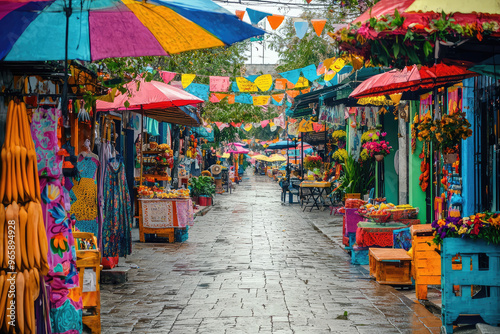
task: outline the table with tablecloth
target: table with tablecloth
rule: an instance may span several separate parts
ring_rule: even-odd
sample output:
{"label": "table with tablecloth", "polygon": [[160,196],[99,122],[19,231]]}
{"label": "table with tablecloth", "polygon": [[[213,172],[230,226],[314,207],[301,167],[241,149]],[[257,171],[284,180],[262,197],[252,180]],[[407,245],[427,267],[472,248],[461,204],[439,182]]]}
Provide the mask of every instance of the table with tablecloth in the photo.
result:
{"label": "table with tablecloth", "polygon": [[140,203],[139,221],[140,237],[141,242],[145,242],[144,234],[164,234],[167,229],[180,228],[184,228],[187,226],[192,226],[194,221],[194,214],[192,202],[190,198],[177,198],[173,199],[139,199]]}
{"label": "table with tablecloth", "polygon": [[374,246],[383,247],[393,247],[393,231],[399,229],[409,227],[406,224],[398,222],[389,222],[384,224],[380,224],[373,222],[368,222],[364,221],[358,223],[358,227],[356,233],[356,242],[359,247],[370,247]]}

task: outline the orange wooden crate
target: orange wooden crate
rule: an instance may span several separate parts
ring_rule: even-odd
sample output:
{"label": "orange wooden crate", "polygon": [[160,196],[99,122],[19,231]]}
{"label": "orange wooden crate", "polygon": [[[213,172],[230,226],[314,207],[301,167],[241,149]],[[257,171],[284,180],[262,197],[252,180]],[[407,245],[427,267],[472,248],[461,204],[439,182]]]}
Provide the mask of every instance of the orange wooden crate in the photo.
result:
{"label": "orange wooden crate", "polygon": [[[76,263],[79,274],[80,289],[83,287],[84,273],[85,268],[90,268],[94,270],[96,274],[96,291],[82,292],[82,296],[83,308],[90,313],[82,316],[82,322],[91,329],[91,333],[101,333],[101,326],[100,311],[101,307],[100,302],[100,273],[102,268],[101,263],[101,255],[98,249],[88,250],[81,250],[77,249],[76,252],[77,259]],[[96,246],[97,244],[97,240],[94,234],[85,232],[73,232],[73,238],[89,239],[93,239]]]}
{"label": "orange wooden crate", "polygon": [[421,224],[419,225],[412,225],[410,229],[412,236],[412,245],[413,257],[412,261],[413,275],[415,283],[416,298],[420,300],[427,299],[427,285],[441,285],[441,255],[435,250],[440,248],[433,243],[433,233],[431,224]]}
{"label": "orange wooden crate", "polygon": [[380,248],[369,248],[369,254],[370,276],[373,276],[379,284],[398,285],[411,285],[412,283],[410,276],[410,266],[411,258],[404,249]]}

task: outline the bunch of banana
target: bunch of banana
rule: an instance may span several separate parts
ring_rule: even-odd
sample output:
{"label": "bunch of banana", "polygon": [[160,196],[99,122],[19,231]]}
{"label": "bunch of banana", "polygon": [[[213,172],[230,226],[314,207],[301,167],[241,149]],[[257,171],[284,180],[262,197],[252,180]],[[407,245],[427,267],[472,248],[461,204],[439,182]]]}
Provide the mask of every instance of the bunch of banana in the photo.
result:
{"label": "bunch of banana", "polygon": [[4,141],[1,153],[2,171],[0,182],[0,200],[6,205],[14,201],[19,202],[24,202],[36,200],[41,201],[36,152],[31,134],[25,103],[17,103],[10,101],[7,114],[5,143]]}
{"label": "bunch of banana", "polygon": [[42,211],[36,152],[31,133],[25,104],[10,101],[8,109],[5,140],[1,153],[1,160],[2,166],[0,184],[0,333],[36,333],[34,303],[39,294],[42,275],[47,275],[49,268],[47,259],[48,253],[48,244]]}

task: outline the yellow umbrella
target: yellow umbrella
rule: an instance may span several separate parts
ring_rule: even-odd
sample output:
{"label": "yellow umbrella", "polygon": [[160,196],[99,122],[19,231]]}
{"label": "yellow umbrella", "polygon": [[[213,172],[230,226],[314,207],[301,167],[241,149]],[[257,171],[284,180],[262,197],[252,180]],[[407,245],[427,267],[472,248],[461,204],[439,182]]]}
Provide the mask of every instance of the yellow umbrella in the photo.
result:
{"label": "yellow umbrella", "polygon": [[261,155],[255,155],[257,156],[253,156],[252,158],[258,160],[265,161],[269,161],[269,158],[267,156]]}
{"label": "yellow umbrella", "polygon": [[226,159],[230,157],[230,154],[229,153],[226,153],[222,154],[221,158],[225,158]]}
{"label": "yellow umbrella", "polygon": [[444,11],[446,13],[477,13],[500,14],[500,3],[495,0],[488,0],[479,2],[466,0],[443,0],[439,1],[433,0],[419,0],[413,2],[404,12],[431,12],[440,13]]}
{"label": "yellow umbrella", "polygon": [[268,161],[273,162],[286,161],[286,158],[285,157],[278,154],[275,154],[270,156]]}

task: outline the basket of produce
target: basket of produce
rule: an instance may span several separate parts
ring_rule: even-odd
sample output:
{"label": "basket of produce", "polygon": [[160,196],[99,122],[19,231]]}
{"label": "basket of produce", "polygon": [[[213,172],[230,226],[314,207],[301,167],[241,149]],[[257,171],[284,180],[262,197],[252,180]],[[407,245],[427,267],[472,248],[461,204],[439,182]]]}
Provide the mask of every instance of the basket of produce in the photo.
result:
{"label": "basket of produce", "polygon": [[376,223],[386,223],[391,216],[391,213],[389,212],[383,212],[379,213],[377,212],[369,215],[369,218],[375,222]]}
{"label": "basket of produce", "polygon": [[391,214],[391,220],[396,221],[403,220],[401,219],[406,219],[407,215],[406,210],[402,209],[395,209],[387,211]]}

